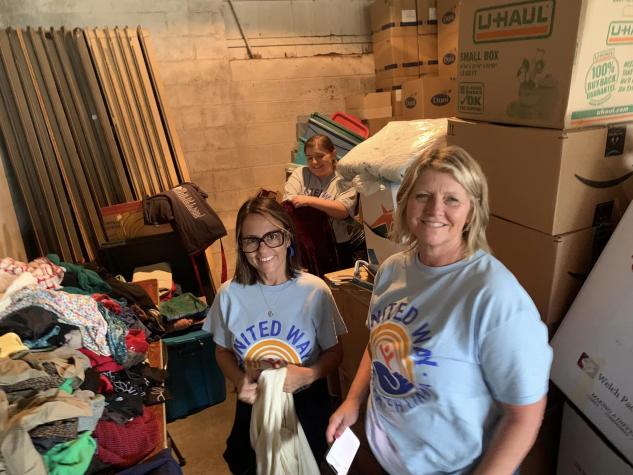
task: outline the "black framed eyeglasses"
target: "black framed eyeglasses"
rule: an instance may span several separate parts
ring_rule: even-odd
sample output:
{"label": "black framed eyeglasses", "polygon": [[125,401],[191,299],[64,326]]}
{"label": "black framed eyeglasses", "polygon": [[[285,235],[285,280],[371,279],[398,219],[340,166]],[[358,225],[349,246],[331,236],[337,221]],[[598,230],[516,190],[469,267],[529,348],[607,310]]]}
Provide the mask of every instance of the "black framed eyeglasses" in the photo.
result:
{"label": "black framed eyeglasses", "polygon": [[286,237],[286,233],[282,230],[275,230],[267,233],[260,237],[250,236],[240,238],[239,243],[240,249],[246,253],[251,253],[257,251],[259,248],[262,241],[270,248],[277,248],[284,244]]}

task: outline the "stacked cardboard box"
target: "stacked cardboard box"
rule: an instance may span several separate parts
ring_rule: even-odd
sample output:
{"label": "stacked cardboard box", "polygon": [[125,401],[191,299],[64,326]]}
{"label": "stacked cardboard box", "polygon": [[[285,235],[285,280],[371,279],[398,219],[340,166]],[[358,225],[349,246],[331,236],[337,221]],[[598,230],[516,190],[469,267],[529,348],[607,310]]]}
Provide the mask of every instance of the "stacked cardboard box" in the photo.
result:
{"label": "stacked cardboard box", "polygon": [[[392,95],[392,120],[405,120],[454,116],[456,87],[453,74],[438,75],[438,39],[437,0],[376,0],[371,4],[370,11],[372,26],[372,36],[376,74],[376,91],[390,91]],[[377,129],[388,121],[382,120],[370,124],[370,128]]]}
{"label": "stacked cardboard box", "polygon": [[626,189],[619,183],[631,170],[624,153],[627,126],[561,130],[512,126],[450,119],[447,143],[463,147],[480,163],[488,179],[492,217],[488,231],[488,238],[493,251],[516,276],[534,300],[544,321],[553,329],[565,314],[608,236],[608,223],[618,219],[627,203]]}
{"label": "stacked cardboard box", "polygon": [[[617,0],[580,0],[573,2],[506,0],[468,0],[459,6],[457,119],[449,121],[448,143],[464,147],[480,163],[489,181],[492,218],[488,230],[488,238],[494,254],[512,271],[534,300],[546,324],[553,330],[563,318],[609,236],[612,224],[618,221],[630,198],[626,188],[633,185],[631,166],[626,150],[631,148],[632,125],[622,123],[633,115],[633,95],[629,89],[633,76],[633,42],[630,35],[631,23],[624,4]],[[539,468],[535,473],[553,473],[555,468],[550,465]]]}
{"label": "stacked cardboard box", "polygon": [[437,0],[438,60],[438,72],[441,77],[457,78],[459,25],[459,0]]}
{"label": "stacked cardboard box", "polygon": [[[619,92],[633,76],[633,63],[627,70],[627,59],[633,59],[633,42],[615,42],[605,46],[605,39],[615,35],[613,25],[625,19],[625,7],[618,1],[586,0],[554,5],[553,1],[526,2],[499,0],[473,0],[460,5],[458,97],[458,117],[488,122],[453,120],[449,123],[448,143],[463,146],[480,162],[489,180],[493,218],[489,230],[489,240],[498,257],[510,268],[534,299],[545,322],[553,327],[561,320],[589,270],[604,238],[604,224],[616,222],[626,205],[625,186],[631,174],[625,151],[631,144],[627,137],[627,123],[608,126],[626,116],[620,110],[633,110],[633,95]],[[601,75],[606,69],[605,88],[616,85],[609,93],[591,80],[593,74]],[[612,74],[610,65],[623,65]],[[574,285],[569,280],[572,275],[579,279]],[[497,123],[521,125],[516,127]],[[580,125],[593,127],[577,129]]]}
{"label": "stacked cardboard box", "polygon": [[392,107],[392,97],[391,92],[377,92],[373,93],[359,94],[345,97],[345,102],[346,112],[360,118],[368,127],[370,136],[382,128],[392,117],[393,110]]}
{"label": "stacked cardboard box", "polygon": [[392,100],[393,116],[395,120],[402,119],[402,106],[401,87],[406,80],[419,77],[420,71],[420,63],[418,55],[418,25],[416,0],[375,0],[370,7],[370,13],[376,77],[376,91],[392,91]]}
{"label": "stacked cardboard box", "polygon": [[[457,47],[457,36],[454,32],[458,23],[457,12],[457,0],[417,0],[418,20],[418,47],[420,59],[425,66],[421,66],[420,78],[405,82],[402,86],[403,119],[408,120],[449,117],[455,115],[456,107],[456,76],[453,70],[447,68],[443,63],[444,53],[441,48],[446,48],[448,31],[453,42],[455,55]],[[454,59],[451,64],[453,69],[457,65]],[[446,61],[450,61],[450,57],[446,54]]]}
{"label": "stacked cardboard box", "polygon": [[[371,291],[360,287],[350,282],[354,274],[354,269],[346,269],[325,275],[325,280],[330,289],[347,328],[348,332],[340,337],[344,355],[337,371],[339,378],[341,391],[340,396],[344,399],[347,395],[368,343],[369,335],[366,323],[371,295]],[[384,472],[374,457],[367,441],[364,426],[365,404],[363,404],[358,422],[351,428],[361,441],[359,450],[355,457],[350,473],[357,473],[365,475],[380,475]]]}

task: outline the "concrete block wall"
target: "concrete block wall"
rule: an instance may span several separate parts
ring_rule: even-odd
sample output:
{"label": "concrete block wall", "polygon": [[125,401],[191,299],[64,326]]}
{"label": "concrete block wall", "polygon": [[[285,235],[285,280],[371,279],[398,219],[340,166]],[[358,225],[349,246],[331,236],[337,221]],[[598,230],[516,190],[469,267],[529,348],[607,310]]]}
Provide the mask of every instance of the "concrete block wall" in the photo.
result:
{"label": "concrete block wall", "polygon": [[[219,213],[231,236],[225,241],[230,272],[235,262],[234,222],[238,206],[261,187],[282,190],[291,150],[295,144],[295,124],[297,116],[317,112],[329,113],[344,109],[344,96],[372,90],[374,83],[368,16],[368,0],[233,0],[236,12],[256,59],[249,58],[234,16],[226,1],[218,0],[4,0],[0,5],[0,27],[51,26],[79,27],[100,26],[143,26],[150,34],[156,53],[159,73],[164,84],[167,104],[171,110],[193,181],[209,192],[209,203]],[[214,259],[214,276],[219,283],[219,244],[211,249]]]}

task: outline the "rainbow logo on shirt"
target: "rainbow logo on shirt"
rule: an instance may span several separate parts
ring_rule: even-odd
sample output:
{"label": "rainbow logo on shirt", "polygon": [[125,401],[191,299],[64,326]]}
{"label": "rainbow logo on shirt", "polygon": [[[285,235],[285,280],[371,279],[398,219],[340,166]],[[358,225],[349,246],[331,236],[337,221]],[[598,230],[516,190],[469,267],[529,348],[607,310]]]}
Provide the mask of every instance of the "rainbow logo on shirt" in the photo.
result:
{"label": "rainbow logo on shirt", "polygon": [[244,355],[243,359],[245,367],[250,368],[258,369],[270,367],[278,367],[281,362],[298,365],[301,365],[302,361],[300,356],[294,347],[287,342],[275,339],[267,339],[258,342],[251,346]]}
{"label": "rainbow logo on shirt", "polygon": [[411,343],[409,336],[402,326],[393,322],[387,322],[380,325],[370,334],[370,345],[372,349],[373,361],[372,365],[377,376],[380,390],[386,395],[393,396],[404,396],[414,390],[414,383],[415,379],[412,362],[409,358]]}
{"label": "rainbow logo on shirt", "polygon": [[299,364],[309,359],[314,347],[314,342],[308,332],[292,323],[289,328],[281,321],[267,318],[253,323],[234,335],[232,348],[240,363],[249,368],[279,367],[281,363]]}
{"label": "rainbow logo on shirt", "polygon": [[436,396],[432,387],[420,379],[428,376],[427,371],[438,366],[431,349],[428,345],[432,337],[432,333],[428,323],[421,318],[416,307],[410,304],[405,300],[390,303],[383,307],[375,308],[369,318],[370,336],[369,346],[372,358],[372,400],[384,410],[402,412],[433,400]]}

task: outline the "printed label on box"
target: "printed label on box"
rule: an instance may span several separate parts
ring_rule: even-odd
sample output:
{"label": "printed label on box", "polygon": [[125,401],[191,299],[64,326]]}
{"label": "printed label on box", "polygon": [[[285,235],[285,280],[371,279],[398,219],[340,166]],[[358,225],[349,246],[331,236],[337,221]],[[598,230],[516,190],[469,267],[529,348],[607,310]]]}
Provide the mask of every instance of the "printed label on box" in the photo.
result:
{"label": "printed label on box", "polygon": [[458,110],[462,112],[477,113],[483,113],[484,109],[483,105],[484,103],[484,83],[477,83],[463,82],[459,84],[458,105]]}
{"label": "printed label on box", "polygon": [[608,32],[607,41],[607,45],[614,45],[633,44],[633,21],[615,21],[610,23]]}
{"label": "printed label on box", "polygon": [[487,43],[542,38],[546,38],[551,35],[554,23],[555,0],[536,1],[532,0],[524,2],[485,8],[476,11],[474,16],[473,43]]}
{"label": "printed label on box", "polygon": [[587,101],[592,105],[599,105],[607,101],[612,95],[615,90],[619,77],[619,65],[617,59],[615,58],[613,49],[595,53],[593,63],[587,73],[585,81],[585,92],[587,96]]}
{"label": "printed label on box", "polygon": [[417,23],[417,21],[416,10],[412,9],[414,10],[401,10],[401,22],[404,23]]}
{"label": "printed label on box", "polygon": [[623,154],[624,150],[627,132],[627,125],[623,126],[618,126],[610,127],[608,131],[606,144],[605,149],[605,157],[615,156],[619,156]]}
{"label": "printed label on box", "polygon": [[448,66],[449,65],[454,64],[456,59],[456,55],[453,53],[446,53],[442,58],[442,60],[443,64]]}
{"label": "printed label on box", "polygon": [[444,25],[448,25],[452,23],[456,18],[456,15],[454,11],[450,11],[446,13],[445,13],[442,18],[442,22]]}

